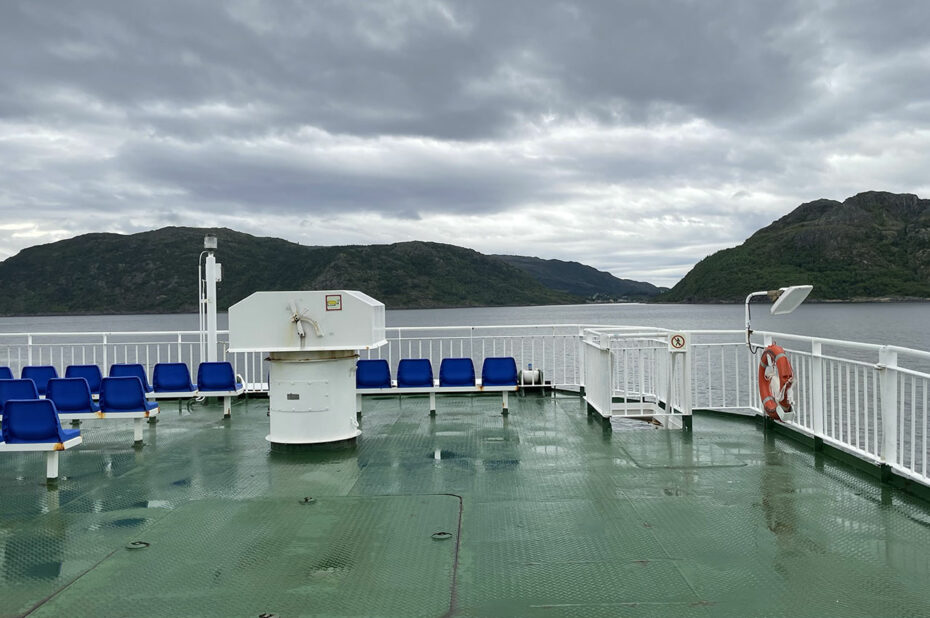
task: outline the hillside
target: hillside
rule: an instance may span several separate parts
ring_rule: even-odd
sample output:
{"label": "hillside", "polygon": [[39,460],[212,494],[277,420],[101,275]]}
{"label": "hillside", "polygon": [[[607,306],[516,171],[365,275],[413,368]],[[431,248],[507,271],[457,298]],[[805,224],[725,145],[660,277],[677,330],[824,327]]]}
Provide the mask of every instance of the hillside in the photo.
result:
{"label": "hillside", "polygon": [[[413,242],[369,246],[307,247],[279,239],[257,237],[227,229],[218,229],[217,259],[223,266],[223,280],[217,288],[221,310],[257,290],[314,289],[359,289],[380,300],[390,308],[556,304],[582,301],[579,297],[546,288],[525,272],[504,262],[468,249],[435,243]],[[205,229],[172,227],[132,235],[90,234],[27,249],[0,263],[0,315],[21,315],[67,313],[196,312],[197,265]]]}
{"label": "hillside", "polygon": [[577,262],[510,255],[494,255],[506,262],[527,272],[546,287],[591,299],[604,300],[642,300],[651,298],[661,293],[661,289],[649,283],[617,278],[611,274]]}
{"label": "hillside", "polygon": [[667,302],[697,302],[742,301],[749,292],[796,284],[814,284],[812,298],[824,300],[848,300],[890,298],[930,298],[930,200],[923,200],[914,195],[867,191],[840,202],[823,199],[804,204],[753,235],[739,246],[717,252],[698,263],[678,284],[656,300]]}

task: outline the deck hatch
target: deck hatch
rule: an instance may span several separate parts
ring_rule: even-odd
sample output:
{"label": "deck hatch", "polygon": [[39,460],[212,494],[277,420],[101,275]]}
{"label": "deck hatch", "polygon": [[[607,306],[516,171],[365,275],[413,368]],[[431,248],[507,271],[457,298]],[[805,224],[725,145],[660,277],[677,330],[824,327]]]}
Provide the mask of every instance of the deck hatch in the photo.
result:
{"label": "deck hatch", "polygon": [[437,530],[457,530],[460,501],[452,496],[318,497],[311,509],[304,508],[291,499],[199,500],[180,507],[146,530],[147,551],[118,551],[38,609],[34,615],[115,615],[130,608],[135,615],[258,615],[269,612],[279,615],[301,615],[309,611],[330,615],[442,615],[449,606],[456,543],[436,543],[430,535]]}

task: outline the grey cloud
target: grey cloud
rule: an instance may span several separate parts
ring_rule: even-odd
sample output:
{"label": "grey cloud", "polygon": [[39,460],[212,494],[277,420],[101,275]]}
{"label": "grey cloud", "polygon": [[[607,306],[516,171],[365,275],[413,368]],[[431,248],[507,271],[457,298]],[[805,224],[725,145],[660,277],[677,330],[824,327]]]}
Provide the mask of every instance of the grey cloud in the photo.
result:
{"label": "grey cloud", "polygon": [[179,144],[131,142],[122,148],[118,157],[121,169],[127,176],[177,188],[185,193],[185,199],[247,210],[258,208],[269,212],[334,214],[349,211],[376,211],[403,217],[416,217],[418,212],[473,214],[506,209],[510,205],[537,198],[551,199],[556,193],[545,181],[545,170],[531,166],[502,168],[494,161],[430,159],[428,152],[411,155],[384,153],[378,161],[353,163],[351,156],[337,166],[329,161],[326,153],[295,160],[292,147],[279,150],[251,152],[231,149],[221,142],[192,147]]}
{"label": "grey cloud", "polygon": [[[596,2],[573,5],[526,2],[449,4],[446,18],[440,13],[403,19],[392,16],[378,3],[264,3],[247,10],[225,9],[220,4],[176,2],[55,5],[29,3],[4,10],[6,57],[20,60],[5,64],[7,75],[34,88],[35,98],[51,87],[70,87],[109,102],[121,102],[133,116],[135,107],[154,100],[179,105],[208,101],[267,101],[277,123],[311,124],[333,132],[410,134],[465,138],[500,135],[516,117],[555,113],[567,118],[585,114],[610,123],[617,112],[642,118],[658,102],[671,103],[705,116],[756,116],[797,98],[804,88],[803,62],[765,42],[772,30],[793,25],[796,15],[790,4],[755,3],[752,10],[733,10],[732,4],[679,2],[673,4]],[[482,96],[469,87],[492,79],[503,71],[520,80],[543,79],[549,91],[498,88]],[[423,3],[401,3],[393,8],[412,10]]]}

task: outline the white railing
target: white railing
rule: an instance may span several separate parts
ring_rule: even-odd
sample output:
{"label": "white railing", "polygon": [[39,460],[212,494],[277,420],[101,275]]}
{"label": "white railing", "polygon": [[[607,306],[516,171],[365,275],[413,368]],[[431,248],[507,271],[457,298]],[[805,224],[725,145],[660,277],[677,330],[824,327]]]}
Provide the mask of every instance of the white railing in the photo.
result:
{"label": "white railing", "polygon": [[[673,413],[687,414],[693,408],[761,415],[757,373],[759,357],[748,350],[742,330],[693,331],[687,334],[690,344],[680,363],[667,352],[668,329],[640,328],[573,325],[416,327],[387,328],[388,345],[359,353],[362,357],[387,359],[394,373],[401,358],[429,358],[436,372],[443,357],[469,357],[478,371],[485,357],[513,356],[521,369],[539,369],[554,389],[585,389],[590,405],[605,415],[641,415],[646,408],[661,414],[671,397]],[[904,348],[757,331],[753,342],[764,345],[774,338],[786,349],[796,375],[794,418],[785,423],[798,431],[868,461],[887,466],[902,475],[930,485],[928,442],[930,398],[930,353]],[[69,364],[98,364],[104,371],[115,362],[141,362],[150,374],[157,362],[186,362],[194,372],[201,359],[199,331],[124,332],[0,333],[0,365],[8,365],[16,376],[24,365],[51,364],[62,374]],[[218,357],[231,361],[252,392],[268,390],[268,365],[261,353],[227,353],[228,331],[220,331]]]}
{"label": "white railing", "polygon": [[[130,332],[0,333],[0,365],[8,366],[17,377],[24,365],[53,365],[62,377],[68,365],[95,364],[100,366],[105,375],[110,365],[116,363],[141,363],[150,376],[155,364],[162,362],[182,362],[187,363],[195,377],[198,364],[205,359],[201,357],[200,333],[196,331],[159,331],[143,332]],[[264,366],[262,353],[232,354],[226,352],[228,331],[221,331],[217,358],[231,361],[237,373],[242,376],[250,392],[267,390],[267,372]]]}
{"label": "white railing", "polygon": [[900,347],[858,343],[774,333],[760,333],[767,341],[774,338],[786,349],[795,371],[797,385],[795,395],[797,416],[789,423],[805,433],[863,459],[888,466],[901,475],[928,483],[928,390],[930,386],[930,353]]}
{"label": "white railing", "polygon": [[671,427],[680,427],[686,423],[681,417],[690,417],[692,402],[690,355],[684,349],[675,351],[668,345],[672,332],[662,329],[592,327],[583,331],[583,344],[585,348],[585,396],[589,404],[603,416],[649,417]]}

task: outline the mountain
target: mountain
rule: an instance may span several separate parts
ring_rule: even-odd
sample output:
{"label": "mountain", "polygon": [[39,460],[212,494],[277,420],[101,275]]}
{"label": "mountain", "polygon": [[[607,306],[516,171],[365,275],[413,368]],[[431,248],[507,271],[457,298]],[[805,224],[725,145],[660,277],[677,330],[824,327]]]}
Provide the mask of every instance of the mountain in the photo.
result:
{"label": "mountain", "polygon": [[806,203],[754,234],[741,245],[720,251],[702,260],[676,285],[656,299],[665,302],[699,302],[742,301],[750,292],[798,284],[813,284],[812,298],[824,300],[857,300],[887,298],[906,299],[930,299],[930,202],[913,195],[870,191],[858,194],[841,202],[824,199]]}
{"label": "mountain", "polygon": [[642,300],[659,295],[663,290],[649,283],[617,278],[611,274],[577,262],[510,255],[493,256],[527,272],[546,287],[591,299],[616,300]]}
{"label": "mountain", "polygon": [[257,237],[227,229],[207,229],[172,227],[130,235],[95,233],[28,248],[0,263],[0,315],[27,315],[65,313],[145,313],[196,312],[197,266],[205,233],[215,233],[218,238],[217,260],[222,264],[223,281],[218,284],[219,308],[223,309],[258,290],[317,289],[359,289],[384,302],[388,308],[554,304],[580,302],[582,298],[544,287],[524,271],[495,258],[455,246],[419,241],[367,246],[306,247],[280,239]]}

